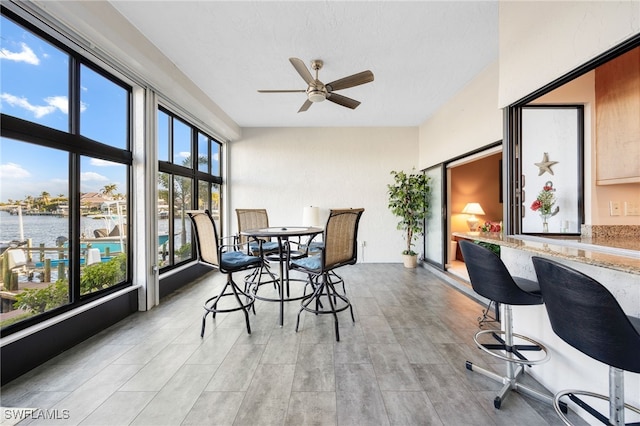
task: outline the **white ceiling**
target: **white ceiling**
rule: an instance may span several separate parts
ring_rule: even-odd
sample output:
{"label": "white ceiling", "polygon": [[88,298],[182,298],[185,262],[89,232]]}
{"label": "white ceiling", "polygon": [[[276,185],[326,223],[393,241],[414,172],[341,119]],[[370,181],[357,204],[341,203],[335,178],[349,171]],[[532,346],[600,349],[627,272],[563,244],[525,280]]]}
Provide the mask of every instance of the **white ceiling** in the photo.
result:
{"label": "white ceiling", "polygon": [[[387,1],[257,2],[239,1],[111,1],[112,5],[136,27],[241,127],[412,126],[419,125],[498,57],[498,2],[494,1],[421,1],[407,2]],[[306,84],[288,61],[288,57],[298,57],[308,64],[315,58],[325,61],[318,78],[325,83],[368,69],[376,75],[374,82],[336,92],[363,102],[357,109],[352,110],[327,101],[312,105],[307,112],[297,113],[306,98],[305,93],[259,94],[257,89],[306,89]]]}

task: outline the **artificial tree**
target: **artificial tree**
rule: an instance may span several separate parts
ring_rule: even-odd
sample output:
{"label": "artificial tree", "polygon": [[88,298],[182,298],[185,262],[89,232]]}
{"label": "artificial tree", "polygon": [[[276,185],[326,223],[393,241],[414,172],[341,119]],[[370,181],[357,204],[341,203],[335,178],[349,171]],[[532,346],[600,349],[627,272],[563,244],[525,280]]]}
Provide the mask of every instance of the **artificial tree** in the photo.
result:
{"label": "artificial tree", "polygon": [[417,254],[412,248],[414,240],[424,233],[425,218],[427,217],[429,206],[429,177],[422,173],[410,173],[391,171],[395,183],[387,185],[389,198],[388,206],[393,214],[401,219],[397,225],[397,229],[404,231],[405,235],[406,249],[401,253],[415,258]]}

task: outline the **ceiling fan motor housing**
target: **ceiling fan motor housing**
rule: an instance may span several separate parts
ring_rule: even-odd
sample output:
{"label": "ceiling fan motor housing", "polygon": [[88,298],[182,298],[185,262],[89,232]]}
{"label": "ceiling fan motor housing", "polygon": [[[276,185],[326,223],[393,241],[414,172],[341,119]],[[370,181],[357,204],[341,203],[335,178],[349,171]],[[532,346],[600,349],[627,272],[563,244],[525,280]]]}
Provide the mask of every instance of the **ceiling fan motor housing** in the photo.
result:
{"label": "ceiling fan motor housing", "polygon": [[327,91],[325,87],[322,83],[316,82],[318,83],[316,86],[310,85],[307,90],[307,94],[309,101],[314,102],[321,102],[325,100],[327,96]]}

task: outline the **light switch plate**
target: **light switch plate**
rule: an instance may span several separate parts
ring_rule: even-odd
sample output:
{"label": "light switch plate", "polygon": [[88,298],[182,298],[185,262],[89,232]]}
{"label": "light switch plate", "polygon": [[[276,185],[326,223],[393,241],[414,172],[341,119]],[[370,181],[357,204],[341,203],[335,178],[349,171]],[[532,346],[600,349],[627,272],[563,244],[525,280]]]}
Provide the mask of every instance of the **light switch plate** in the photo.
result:
{"label": "light switch plate", "polygon": [[621,214],[621,203],[618,201],[610,201],[610,216],[620,216]]}
{"label": "light switch plate", "polygon": [[623,213],[627,216],[640,216],[640,202],[625,202],[624,205],[625,213]]}

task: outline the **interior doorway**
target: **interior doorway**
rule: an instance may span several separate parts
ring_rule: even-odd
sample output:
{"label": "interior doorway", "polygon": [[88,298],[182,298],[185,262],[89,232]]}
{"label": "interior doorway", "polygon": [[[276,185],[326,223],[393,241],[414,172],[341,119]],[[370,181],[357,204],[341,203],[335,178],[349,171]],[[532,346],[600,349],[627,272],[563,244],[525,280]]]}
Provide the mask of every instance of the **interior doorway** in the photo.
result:
{"label": "interior doorway", "polygon": [[472,215],[463,212],[470,203],[477,203],[473,205],[481,208],[481,213],[476,213],[478,232],[486,222],[497,224],[501,224],[503,217],[502,154],[502,144],[499,143],[483,150],[452,161],[446,165],[447,183],[447,211],[449,212],[447,224],[447,240],[449,244],[446,256],[446,270],[468,282],[469,278],[464,263],[462,255],[457,243],[457,238],[452,233],[459,232],[463,233],[471,231],[468,221]]}

